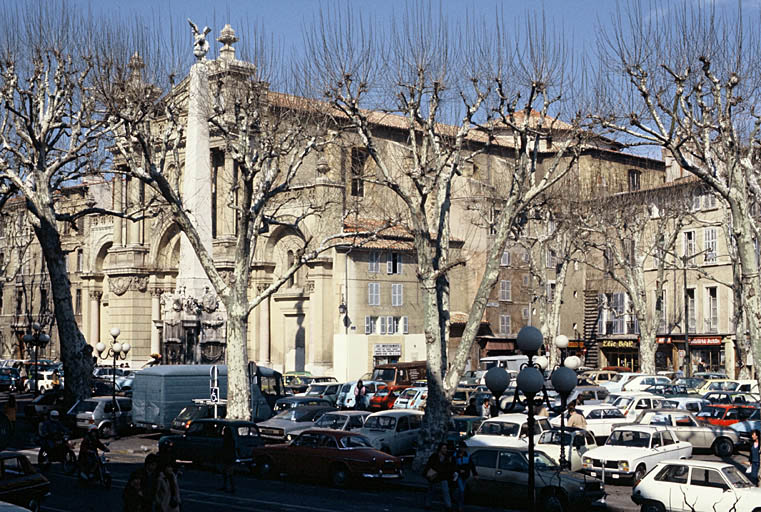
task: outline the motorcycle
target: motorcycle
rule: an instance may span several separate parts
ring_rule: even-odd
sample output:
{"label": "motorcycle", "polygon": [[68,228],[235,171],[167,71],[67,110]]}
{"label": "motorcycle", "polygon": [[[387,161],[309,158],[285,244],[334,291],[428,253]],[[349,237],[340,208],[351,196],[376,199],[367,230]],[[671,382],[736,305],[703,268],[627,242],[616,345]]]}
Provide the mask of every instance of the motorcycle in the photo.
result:
{"label": "motorcycle", "polygon": [[53,462],[61,462],[65,473],[69,474],[73,474],[76,469],[77,465],[75,453],[66,436],[56,440],[50,449],[42,445],[38,454],[38,466],[43,473],[48,470]]}
{"label": "motorcycle", "polygon": [[97,484],[102,486],[106,489],[110,489],[112,484],[112,477],[107,465],[108,460],[104,453],[97,455],[97,463],[93,472],[89,473],[85,473],[84,471],[80,471],[79,476],[79,480],[81,484]]}

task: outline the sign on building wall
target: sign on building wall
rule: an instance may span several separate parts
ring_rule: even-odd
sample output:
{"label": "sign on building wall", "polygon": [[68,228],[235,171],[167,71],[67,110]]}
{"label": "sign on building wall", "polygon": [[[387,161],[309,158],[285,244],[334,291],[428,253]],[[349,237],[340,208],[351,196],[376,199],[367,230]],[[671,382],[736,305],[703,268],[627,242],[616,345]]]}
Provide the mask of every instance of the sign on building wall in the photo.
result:
{"label": "sign on building wall", "polygon": [[373,356],[376,357],[401,356],[401,344],[375,344],[373,347]]}
{"label": "sign on building wall", "polygon": [[633,340],[604,340],[600,343],[602,348],[630,348],[634,349],[638,348],[637,341]]}

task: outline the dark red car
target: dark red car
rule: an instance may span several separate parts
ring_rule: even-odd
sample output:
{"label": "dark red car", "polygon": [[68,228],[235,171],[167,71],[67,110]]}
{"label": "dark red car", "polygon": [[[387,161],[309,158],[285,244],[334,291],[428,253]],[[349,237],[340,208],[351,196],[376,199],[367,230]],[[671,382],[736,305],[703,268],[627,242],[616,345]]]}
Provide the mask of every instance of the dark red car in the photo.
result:
{"label": "dark red car", "polygon": [[758,407],[751,405],[727,404],[712,404],[703,407],[695,417],[700,421],[713,425],[722,426],[729,426],[749,418]]}
{"label": "dark red car", "polygon": [[267,478],[284,473],[296,477],[306,477],[327,478],[333,486],[343,487],[353,480],[365,479],[398,479],[402,476],[400,459],[372,448],[369,441],[363,436],[352,432],[323,429],[310,429],[303,432],[289,444],[270,445],[253,448],[254,469],[260,478]]}

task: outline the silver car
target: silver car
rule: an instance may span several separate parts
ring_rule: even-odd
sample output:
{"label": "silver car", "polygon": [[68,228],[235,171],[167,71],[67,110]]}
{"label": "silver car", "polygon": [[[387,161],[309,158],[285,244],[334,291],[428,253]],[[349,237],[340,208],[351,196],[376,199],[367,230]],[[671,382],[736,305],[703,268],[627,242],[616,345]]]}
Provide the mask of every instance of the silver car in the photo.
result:
{"label": "silver car", "polygon": [[680,441],[686,441],[692,444],[695,449],[712,450],[718,457],[728,457],[732,455],[735,449],[741,442],[738,433],[730,428],[698,422],[693,414],[687,410],[673,409],[650,409],[641,412],[635,420],[635,424],[646,425],[667,425]]}
{"label": "silver car", "polygon": [[414,452],[422,420],[423,412],[403,409],[392,409],[371,414],[366,418],[364,427],[356,431],[368,438],[374,448],[396,456]]}
{"label": "silver car", "polygon": [[324,413],[337,411],[335,408],[327,406],[302,406],[287,409],[268,420],[258,424],[260,436],[267,442],[283,443],[288,441],[288,435],[295,431],[301,431],[308,428],[311,428],[314,424]]}
{"label": "silver car", "polygon": [[112,397],[101,396],[77,401],[72,408],[68,411],[67,415],[74,418],[77,428],[84,429],[97,428],[100,437],[110,437],[117,433],[122,433],[128,430],[132,422],[132,403],[131,398],[117,397],[115,404]]}

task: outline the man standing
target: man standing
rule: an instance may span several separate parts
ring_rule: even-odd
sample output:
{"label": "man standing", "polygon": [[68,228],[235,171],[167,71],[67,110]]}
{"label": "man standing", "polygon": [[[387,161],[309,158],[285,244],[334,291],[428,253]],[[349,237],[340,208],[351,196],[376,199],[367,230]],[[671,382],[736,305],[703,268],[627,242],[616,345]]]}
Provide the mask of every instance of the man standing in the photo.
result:
{"label": "man standing", "polygon": [[579,413],[576,409],[576,401],[571,401],[568,405],[568,416],[567,425],[568,427],[585,428],[587,427],[587,423],[583,415]]}
{"label": "man standing", "polygon": [[437,492],[437,489],[441,491],[444,507],[447,512],[451,510],[452,505],[450,491],[450,484],[453,480],[455,471],[454,464],[446,443],[440,443],[437,448],[437,451],[431,455],[423,469],[423,474],[428,482],[428,488],[425,500],[425,508],[430,511],[434,497]]}

